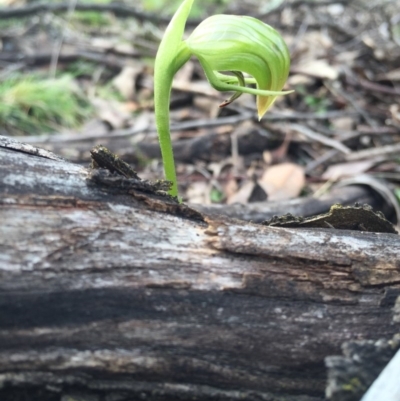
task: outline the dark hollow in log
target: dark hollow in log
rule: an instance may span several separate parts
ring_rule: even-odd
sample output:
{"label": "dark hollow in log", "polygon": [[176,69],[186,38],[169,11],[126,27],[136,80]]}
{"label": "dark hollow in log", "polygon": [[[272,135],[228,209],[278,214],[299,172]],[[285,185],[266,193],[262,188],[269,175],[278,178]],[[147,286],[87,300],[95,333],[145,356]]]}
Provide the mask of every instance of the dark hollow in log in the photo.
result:
{"label": "dark hollow in log", "polygon": [[99,186],[90,181],[90,172],[85,168],[25,147],[12,146],[4,139],[0,148],[1,233],[0,248],[0,400],[66,400],[70,397],[85,400],[187,400],[232,400],[237,399],[318,401],[323,399],[326,382],[324,357],[340,353],[341,344],[349,340],[391,338],[398,329],[392,322],[392,309],[396,296],[400,294],[400,241],[397,235],[323,229],[292,229],[268,227],[222,217],[201,216],[175,204],[165,204],[163,198],[135,190]]}

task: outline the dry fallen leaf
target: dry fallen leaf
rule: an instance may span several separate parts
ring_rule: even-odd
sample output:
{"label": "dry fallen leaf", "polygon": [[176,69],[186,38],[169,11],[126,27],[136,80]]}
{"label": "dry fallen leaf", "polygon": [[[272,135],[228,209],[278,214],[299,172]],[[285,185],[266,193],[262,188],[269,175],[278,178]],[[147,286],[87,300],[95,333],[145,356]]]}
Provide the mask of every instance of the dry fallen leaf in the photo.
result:
{"label": "dry fallen leaf", "polygon": [[136,56],[138,53],[135,48],[135,47],[128,43],[119,43],[114,46],[114,51],[121,54],[128,56]]}
{"label": "dry fallen leaf", "polygon": [[208,117],[209,118],[213,118],[211,119],[217,118],[220,111],[219,104],[222,102],[218,99],[214,99],[200,95],[194,97],[193,103],[196,108],[205,113]]}
{"label": "dry fallen leaf", "polygon": [[135,93],[135,84],[136,80],[139,75],[143,70],[142,66],[125,66],[122,70],[112,81],[113,85],[120,93],[126,100],[133,100]]}
{"label": "dry fallen leaf", "polygon": [[396,68],[398,69],[394,69],[386,73],[380,74],[377,77],[377,79],[381,80],[385,79],[393,81],[400,81],[400,68]]}
{"label": "dry fallen leaf", "polygon": [[239,191],[234,194],[227,199],[227,204],[232,204],[236,203],[247,204],[253,192],[256,185],[256,184],[253,179],[248,179],[250,180],[245,181],[240,188]]}
{"label": "dry fallen leaf", "polygon": [[394,122],[398,123],[396,124],[400,123],[400,114],[399,105],[395,104],[394,104],[389,107],[389,110],[391,114],[391,116]]}
{"label": "dry fallen leaf", "polygon": [[365,172],[375,165],[377,162],[376,158],[375,160],[366,160],[354,162],[344,163],[337,164],[329,166],[322,176],[323,179],[335,181],[341,178],[346,177],[351,177]]}
{"label": "dry fallen leaf", "polygon": [[292,87],[296,86],[297,85],[312,85],[314,82],[314,78],[300,74],[293,74],[288,78],[287,83]]}
{"label": "dry fallen leaf", "polygon": [[199,81],[191,82],[179,81],[174,79],[172,87],[175,90],[208,96],[214,98],[219,98],[219,92],[215,89],[211,87],[207,81]]}
{"label": "dry fallen leaf", "polygon": [[327,60],[311,60],[300,64],[296,67],[295,71],[298,73],[302,73],[307,75],[311,75],[318,78],[334,80],[338,78],[339,74],[339,68],[332,66],[328,64]]}
{"label": "dry fallen leaf", "polygon": [[335,59],[336,63],[340,64],[344,64],[348,67],[352,66],[354,62],[360,54],[360,50],[353,50],[351,51],[346,51],[338,53],[335,57]]}
{"label": "dry fallen leaf", "polygon": [[191,183],[186,192],[187,203],[209,205],[207,204],[211,204],[210,197],[210,193],[211,187],[209,182],[203,181],[199,181]]}
{"label": "dry fallen leaf", "polygon": [[287,155],[287,154],[291,140],[291,136],[292,135],[289,134],[285,135],[284,140],[280,146],[271,151],[272,150],[265,150],[263,153],[263,158],[264,162],[268,165],[275,164],[281,162]]}
{"label": "dry fallen leaf", "polygon": [[229,178],[223,187],[225,195],[227,199],[231,198],[237,193],[238,189],[238,184],[236,179],[234,178],[236,177],[233,177]]}
{"label": "dry fallen leaf", "polygon": [[125,127],[131,117],[131,114],[125,110],[123,105],[115,101],[98,98],[91,98],[91,102],[95,108],[98,116],[101,120],[107,123],[113,129],[117,129]]}
{"label": "dry fallen leaf", "polygon": [[109,131],[110,130],[108,126],[104,122],[97,118],[93,118],[85,123],[80,129],[79,131],[83,136],[85,135],[89,136],[94,135],[106,135]]}
{"label": "dry fallen leaf", "polygon": [[22,0],[0,0],[0,5],[3,6],[20,6],[25,5],[26,1]]}
{"label": "dry fallen leaf", "polygon": [[[298,65],[304,63],[308,61],[317,60],[327,57],[328,53],[331,49],[333,45],[332,37],[331,39],[327,34],[322,34],[321,31],[316,31],[310,30],[305,33],[301,40],[296,42],[296,46],[294,54],[293,59],[298,61]],[[289,44],[290,47],[290,41]]]}
{"label": "dry fallen leaf", "polygon": [[343,4],[331,4],[327,6],[327,10],[332,16],[333,17],[337,17],[341,15],[342,15],[345,10],[345,8]]}
{"label": "dry fallen leaf", "polygon": [[353,129],[354,121],[352,117],[345,117],[336,118],[331,120],[331,124],[332,126],[335,130],[344,131],[350,131]]}
{"label": "dry fallen leaf", "polygon": [[92,38],[90,42],[92,47],[96,48],[98,50],[108,51],[113,49],[116,43],[117,42],[113,39],[101,37],[94,37],[96,38]]}
{"label": "dry fallen leaf", "polygon": [[258,182],[267,194],[269,201],[274,200],[280,200],[293,198],[298,196],[305,184],[305,177],[304,170],[301,166],[291,163],[282,163],[268,168]]}

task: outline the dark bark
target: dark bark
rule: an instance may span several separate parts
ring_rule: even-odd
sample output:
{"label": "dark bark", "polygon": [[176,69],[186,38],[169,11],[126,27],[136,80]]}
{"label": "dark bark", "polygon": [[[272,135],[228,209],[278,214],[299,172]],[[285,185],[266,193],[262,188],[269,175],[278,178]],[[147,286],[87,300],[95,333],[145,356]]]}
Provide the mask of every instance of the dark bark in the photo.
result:
{"label": "dark bark", "polygon": [[182,399],[215,400],[249,399],[260,400],[323,400],[326,381],[324,357],[340,353],[342,342],[359,339],[391,338],[398,329],[392,322],[392,309],[396,296],[400,294],[400,241],[397,235],[323,229],[317,230],[273,228],[220,217],[202,216],[165,198],[127,188],[102,187],[92,182],[87,169],[28,148],[10,147],[4,139],[0,152],[1,229],[0,264],[0,400],[59,400],[61,395],[83,400]]}

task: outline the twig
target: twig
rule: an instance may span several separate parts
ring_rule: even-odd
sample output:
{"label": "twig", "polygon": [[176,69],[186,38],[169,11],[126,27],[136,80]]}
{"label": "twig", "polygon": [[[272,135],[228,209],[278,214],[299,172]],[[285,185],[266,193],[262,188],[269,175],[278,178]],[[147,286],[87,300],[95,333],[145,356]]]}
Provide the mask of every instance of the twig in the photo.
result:
{"label": "twig", "polygon": [[345,130],[334,130],[326,127],[320,124],[313,124],[309,122],[307,125],[309,125],[309,128],[313,129],[330,137],[336,137],[340,142],[344,142],[358,137],[362,135],[376,136],[387,135],[396,135],[400,134],[400,129],[392,126],[380,126],[374,127],[366,126],[358,126],[356,130],[347,131]]}
{"label": "twig", "polygon": [[336,149],[330,149],[322,154],[322,155],[314,160],[313,160],[306,165],[305,169],[305,173],[308,174],[310,173],[316,168],[322,164],[337,156],[340,152]]}
{"label": "twig", "polygon": [[[56,141],[66,142],[81,141],[113,137],[114,138],[123,138],[133,136],[139,133],[147,132],[148,133],[156,133],[156,128],[153,126],[147,129],[139,128],[141,129],[130,128],[122,130],[116,130],[101,134],[84,135],[80,134],[51,134],[36,136],[28,136],[18,137],[18,140],[28,143],[35,143],[58,142]],[[257,120],[257,118],[253,112],[242,112],[237,115],[212,119],[189,121],[171,124],[171,131],[178,131],[203,128],[210,128],[225,125],[235,125],[243,121],[250,119]],[[276,121],[304,119],[326,119],[349,115],[349,113],[339,112],[327,112],[322,114],[310,113],[270,113],[262,118],[269,121]],[[328,141],[330,139],[317,134],[324,139]],[[346,148],[343,144],[341,151]]]}
{"label": "twig", "polygon": [[244,112],[237,115],[212,119],[201,119],[194,121],[186,121],[184,122],[171,124],[171,131],[176,131],[192,129],[217,127],[223,125],[235,125],[241,122],[252,118],[253,114],[248,112]]}
{"label": "twig", "polygon": [[[63,54],[63,51],[59,56],[58,60],[62,62],[71,62],[82,59],[106,65],[107,67],[115,70],[119,70],[123,68],[125,64],[122,58],[120,61],[116,56],[110,54],[106,55],[103,53],[93,53],[85,51],[78,51],[73,53],[70,52]],[[0,61],[3,61],[11,63],[23,63],[26,65],[35,65],[46,64],[50,62],[52,54],[47,52],[45,53],[38,53],[30,55],[13,53],[11,54],[0,54]],[[137,55],[131,55],[128,57],[141,57],[138,53]]]}
{"label": "twig", "polygon": [[363,31],[363,29],[354,30],[349,27],[345,27],[335,22],[334,20],[326,18],[320,14],[317,15],[316,18],[318,22],[317,23],[313,23],[309,25],[309,29],[313,29],[318,30],[322,28],[329,28],[342,35],[349,39],[353,39],[360,35]]}
{"label": "twig", "polygon": [[378,92],[395,96],[400,96],[400,90],[395,88],[390,88],[390,87],[366,80],[365,79],[352,77],[352,79],[348,80],[348,83],[354,86],[358,85],[365,89],[369,91],[376,92]]}
{"label": "twig", "polygon": [[307,12],[306,17],[303,19],[301,24],[296,34],[292,43],[291,44],[289,49],[291,54],[293,54],[295,50],[301,42],[308,29],[310,21],[310,10],[308,6],[307,6],[306,10]]}
{"label": "twig", "polygon": [[332,4],[348,4],[348,0],[322,0],[318,1],[300,0],[294,0],[291,2],[285,2],[280,6],[273,9],[258,16],[258,18],[260,18],[277,13],[281,13],[284,8],[298,8],[304,5],[311,7],[321,7],[328,6]]}
{"label": "twig", "polygon": [[[120,17],[133,17],[143,21],[149,21],[155,23],[169,23],[171,17],[163,16],[159,14],[143,12],[135,8],[120,3],[100,4],[76,3],[76,10],[81,11],[111,12]],[[40,4],[31,4],[23,7],[13,8],[4,8],[0,10],[0,19],[17,18],[27,17],[36,14],[48,12],[63,12],[68,11],[69,3],[61,3],[57,4],[49,3],[42,3]],[[193,26],[197,25],[202,21],[198,19],[192,19],[187,21],[186,25]]]}
{"label": "twig", "polygon": [[[346,117],[356,117],[359,115],[357,112],[345,110],[346,111],[338,110],[330,110],[323,112],[297,112],[292,110],[288,111],[282,111],[275,109],[274,111],[270,111],[265,115],[263,117],[262,121],[273,120],[271,121],[288,120],[326,120],[339,118]],[[257,109],[255,104],[246,103],[239,107],[234,104],[230,104],[229,108],[239,113],[244,109],[251,110],[255,113]]]}
{"label": "twig", "polygon": [[278,114],[279,113],[273,114],[268,114],[263,117],[264,120],[273,120],[271,121],[280,120],[308,120],[306,119],[313,120],[323,120],[339,118],[344,117],[353,117],[358,115],[358,113],[351,112],[345,111],[329,111],[322,113],[294,112]]}
{"label": "twig", "polygon": [[[151,126],[146,129],[142,127],[140,128],[131,128],[111,131],[104,134],[94,134],[90,135],[74,134],[51,134],[35,136],[30,136],[16,137],[19,141],[27,143],[45,143],[58,142],[89,141],[96,139],[109,138],[115,138],[113,139],[129,137],[142,133],[157,133],[155,126]],[[248,113],[243,113],[238,115],[207,120],[186,121],[181,123],[175,123],[171,125],[171,131],[179,131],[192,129],[217,127],[223,125],[235,125],[241,122],[252,118],[252,114]]]}
{"label": "twig", "polygon": [[321,143],[332,148],[336,149],[341,152],[350,155],[351,151],[348,147],[337,141],[320,134],[306,127],[299,124],[288,124],[287,127],[304,135],[311,139]]}
{"label": "twig", "polygon": [[371,135],[393,135],[398,134],[400,133],[400,129],[395,127],[389,126],[370,127],[366,126],[360,126],[356,129],[360,135],[364,134]]}
{"label": "twig", "polygon": [[334,85],[326,81],[325,80],[324,85],[333,95],[340,96],[346,100],[364,119],[371,127],[373,127],[377,126],[377,124],[374,120],[370,118],[368,114],[363,110],[352,96],[344,91],[339,86],[334,86]]}
{"label": "twig", "polygon": [[400,133],[400,130],[393,127],[387,127],[383,126],[377,127],[368,127],[360,127],[355,131],[335,133],[332,134],[340,135],[340,141],[342,142],[350,140],[358,137],[364,135],[374,136],[374,135],[378,136],[385,135],[396,135]]}
{"label": "twig", "polygon": [[400,143],[395,144],[379,147],[368,149],[363,150],[356,152],[352,152],[351,154],[347,154],[345,158],[348,161],[353,161],[372,158],[379,156],[387,156],[400,153]]}
{"label": "twig", "polygon": [[50,77],[55,78],[57,70],[57,66],[59,57],[60,56],[63,43],[66,29],[68,24],[69,23],[74,12],[77,4],[77,0],[70,0],[69,2],[66,19],[65,20],[61,27],[61,34],[58,43],[55,45],[51,56],[50,67],[49,66]]}
{"label": "twig", "polygon": [[348,0],[322,0],[316,1],[302,0],[294,0],[286,5],[292,7],[290,8],[295,8],[299,7],[303,5],[307,5],[309,7],[321,7],[328,6],[334,4],[348,4]]}

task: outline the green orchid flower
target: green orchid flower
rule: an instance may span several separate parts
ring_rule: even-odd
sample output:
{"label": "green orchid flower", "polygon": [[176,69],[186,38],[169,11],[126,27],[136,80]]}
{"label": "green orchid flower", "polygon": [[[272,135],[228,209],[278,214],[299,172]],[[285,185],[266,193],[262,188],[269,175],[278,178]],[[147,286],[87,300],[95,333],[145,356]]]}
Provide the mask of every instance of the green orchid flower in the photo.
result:
{"label": "green orchid flower", "polygon": [[[182,40],[187,19],[194,0],[184,0],[172,19],[160,44],[155,61],[154,80],[154,95],[156,123],[163,160],[166,179],[173,183],[170,195],[177,196],[177,182],[170,133],[169,108],[171,90],[173,78],[177,71],[193,56],[197,57],[211,86],[220,91],[235,91],[231,97],[219,106],[223,107],[235,100],[243,93],[249,93],[257,96],[257,103],[258,115],[260,119],[274,102],[277,96],[287,94],[293,91],[281,91],[288,76],[290,64],[289,52],[283,39],[278,32],[268,25],[252,17],[227,15],[216,15],[208,18],[198,25],[187,40]],[[255,84],[256,88],[245,86],[249,84]]]}

